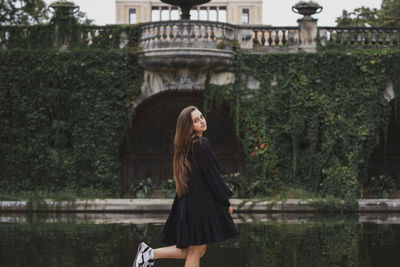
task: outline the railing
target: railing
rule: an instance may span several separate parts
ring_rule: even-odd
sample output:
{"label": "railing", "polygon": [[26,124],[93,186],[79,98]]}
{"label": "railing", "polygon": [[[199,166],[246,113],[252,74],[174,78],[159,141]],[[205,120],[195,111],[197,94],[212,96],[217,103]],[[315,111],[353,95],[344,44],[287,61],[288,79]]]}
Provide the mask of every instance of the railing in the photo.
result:
{"label": "railing", "polygon": [[[167,21],[146,23],[138,25],[113,25],[101,26],[76,24],[62,34],[56,31],[57,27],[53,24],[29,26],[0,26],[0,49],[16,48],[33,49],[56,47],[64,44],[68,47],[117,49],[132,48],[139,44],[140,51],[156,49],[198,48],[205,49],[217,49],[221,51],[231,51],[236,39],[242,48],[254,53],[289,52],[296,52],[301,45],[300,35],[300,27],[281,27],[241,25],[233,25],[225,23],[205,21],[180,21]],[[317,42],[323,46],[332,44],[342,46],[349,46],[361,48],[400,48],[400,28],[346,27],[318,27]]]}
{"label": "railing", "polygon": [[74,47],[89,48],[93,47],[100,48],[112,48],[116,49],[131,48],[135,42],[137,43],[140,33],[140,29],[138,26],[130,25],[109,25],[105,26],[87,25],[77,25],[69,30],[67,30],[62,34],[56,32],[56,28],[54,24],[48,24],[46,25],[24,26],[0,26],[0,49],[15,48],[24,48],[28,49],[39,48],[48,48],[57,46],[57,42],[56,39],[59,38],[61,43],[65,44],[70,47]]}
{"label": "railing", "polygon": [[294,37],[299,33],[299,27],[281,27],[259,26],[248,26],[246,27],[240,27],[243,29],[248,29],[253,31],[252,35],[253,45],[255,47],[283,47],[297,43],[298,38]]}
{"label": "railing", "polygon": [[79,30],[79,36],[78,41],[84,46],[90,47],[105,48],[113,48],[117,49],[130,48],[134,45],[133,44],[138,42],[140,33],[140,28],[135,25],[109,25],[105,26],[85,25],[80,25]]}
{"label": "railing", "polygon": [[360,27],[318,27],[319,39],[320,44],[324,45],[331,44],[335,44],[345,46],[355,46],[367,48],[400,48],[400,28],[392,28]]}
{"label": "railing", "polygon": [[47,25],[24,26],[14,25],[13,26],[7,25],[0,25],[0,49],[7,49],[8,47],[29,48],[37,48],[48,47],[52,45],[54,37],[54,27]]}
{"label": "railing", "polygon": [[234,31],[234,27],[231,25],[223,23],[206,21],[186,21],[181,20],[177,21],[167,21],[147,23],[142,25],[142,34],[140,40],[140,48],[145,51],[147,50],[167,48],[194,48],[213,49],[228,50],[232,48],[232,43],[235,38]]}

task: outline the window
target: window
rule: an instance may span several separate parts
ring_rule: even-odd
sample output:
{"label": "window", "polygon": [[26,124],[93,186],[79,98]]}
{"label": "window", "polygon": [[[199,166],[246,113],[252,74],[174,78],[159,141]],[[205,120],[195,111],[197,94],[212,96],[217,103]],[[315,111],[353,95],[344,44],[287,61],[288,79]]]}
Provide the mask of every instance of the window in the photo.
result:
{"label": "window", "polygon": [[226,7],[220,7],[218,11],[218,21],[220,22],[224,22],[228,21],[226,19]]}
{"label": "window", "polygon": [[158,7],[152,7],[151,21],[160,21],[160,9],[159,11]]}
{"label": "window", "polygon": [[191,9],[190,12],[190,19],[193,20],[199,20],[198,14],[199,16],[197,9]]}
{"label": "window", "polygon": [[161,21],[166,21],[170,20],[170,10],[169,12],[168,8],[162,7],[161,12]]}
{"label": "window", "polygon": [[209,21],[217,21],[217,10],[214,8],[210,8],[210,10],[208,12],[209,17]]}
{"label": "window", "polygon": [[135,24],[137,23],[137,19],[136,10],[135,8],[129,8],[129,24]]}
{"label": "window", "polygon": [[179,20],[180,18],[180,11],[178,9],[174,8],[172,8],[171,13],[171,20]]}
{"label": "window", "polygon": [[243,9],[242,10],[241,23],[244,24],[249,24],[249,9],[247,8],[245,8]]}
{"label": "window", "polygon": [[199,16],[199,20],[207,20],[208,15],[207,15],[208,13],[206,7],[201,7],[200,9]]}

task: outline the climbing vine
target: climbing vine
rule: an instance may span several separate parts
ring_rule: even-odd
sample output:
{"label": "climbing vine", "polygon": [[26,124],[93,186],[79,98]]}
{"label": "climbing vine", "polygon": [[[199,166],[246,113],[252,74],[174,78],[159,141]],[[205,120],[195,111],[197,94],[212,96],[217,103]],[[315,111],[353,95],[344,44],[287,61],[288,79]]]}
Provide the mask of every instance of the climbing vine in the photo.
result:
{"label": "climbing vine", "polygon": [[56,191],[68,188],[72,191],[78,191],[87,188],[93,188],[107,196],[116,196],[119,191],[119,147],[123,138],[126,134],[132,112],[132,98],[139,93],[137,84],[143,77],[141,68],[137,66],[136,56],[120,51],[104,50],[73,50],[68,53],[61,53],[55,50],[14,50],[0,53],[0,119],[2,126],[0,132],[0,189],[7,191],[22,191],[43,190]]}
{"label": "climbing vine", "polygon": [[[387,85],[388,81],[392,81],[397,91],[400,89],[399,72],[400,53],[395,51],[358,51],[354,49],[349,51],[326,50],[313,54],[305,54],[301,53],[292,55],[275,54],[253,55],[237,51],[235,63],[236,81],[234,85],[219,89],[225,91],[216,93],[216,87],[212,86],[206,90],[205,100],[229,102],[233,111],[239,136],[244,148],[251,177],[250,191],[252,195],[270,196],[289,186],[302,188],[310,192],[316,192],[323,196],[332,196],[351,199],[358,195],[360,186],[364,183],[370,155],[379,142],[379,133],[387,125],[390,112],[388,103],[383,96],[383,91]],[[250,89],[249,83],[250,79],[260,82],[259,89]]]}
{"label": "climbing vine", "polygon": [[[370,155],[379,142],[379,135],[387,125],[391,107],[382,95],[390,80],[398,95],[400,91],[400,52],[394,50],[338,49],[334,48],[320,49],[316,54],[274,54],[252,55],[237,48],[233,69],[235,73],[235,82],[231,85],[221,87],[207,83],[204,95],[206,113],[215,104],[228,104],[236,127],[236,133],[243,145],[250,177],[249,196],[269,196],[279,193],[288,187],[299,188],[324,196],[332,196],[350,199],[357,196],[360,188],[367,183],[366,175]],[[68,188],[77,191],[84,188],[94,187],[109,196],[115,196],[118,192],[120,173],[119,147],[126,134],[133,115],[131,99],[139,94],[139,87],[143,78],[143,70],[137,63],[137,57],[126,49],[118,49],[125,32],[129,47],[133,47],[139,35],[138,28],[121,26],[90,29],[101,32],[87,40],[81,33],[88,34],[89,27],[72,23],[73,33],[68,52],[62,53],[54,49],[54,26],[32,27],[25,31],[20,28],[0,27],[1,45],[14,48],[0,52],[0,164],[0,185],[2,190],[14,191],[39,189],[56,191]],[[38,32],[44,32],[42,40],[38,38]]]}

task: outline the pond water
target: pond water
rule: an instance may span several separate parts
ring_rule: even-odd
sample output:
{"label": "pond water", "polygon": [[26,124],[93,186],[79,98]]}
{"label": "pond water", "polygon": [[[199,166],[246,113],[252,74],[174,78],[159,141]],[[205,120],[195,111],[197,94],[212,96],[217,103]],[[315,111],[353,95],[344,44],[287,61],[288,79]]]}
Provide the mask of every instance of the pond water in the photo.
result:
{"label": "pond water", "polygon": [[[225,267],[300,266],[400,266],[400,215],[357,215],[337,216],[297,214],[275,214],[273,215],[234,215],[240,235],[236,238],[217,244],[209,245],[206,254],[201,261],[201,266],[216,267]],[[165,219],[166,214],[55,214],[44,216],[24,214],[0,214],[0,266],[9,267],[30,267],[35,266],[46,267],[62,266],[103,267],[123,267],[132,266],[134,255],[141,239],[155,247],[161,246],[158,237]],[[156,261],[155,267],[184,266],[184,261],[168,259]]]}

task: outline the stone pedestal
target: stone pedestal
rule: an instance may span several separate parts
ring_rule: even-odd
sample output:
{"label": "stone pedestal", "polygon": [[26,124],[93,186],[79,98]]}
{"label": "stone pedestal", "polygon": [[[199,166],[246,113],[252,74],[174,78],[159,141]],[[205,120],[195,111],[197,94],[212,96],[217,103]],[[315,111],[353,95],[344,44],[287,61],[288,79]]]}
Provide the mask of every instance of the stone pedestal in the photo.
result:
{"label": "stone pedestal", "polygon": [[317,19],[311,18],[303,18],[298,20],[299,26],[300,31],[299,32],[300,44],[299,49],[304,51],[307,52],[316,52],[317,44],[317,36],[318,30],[317,23]]}

